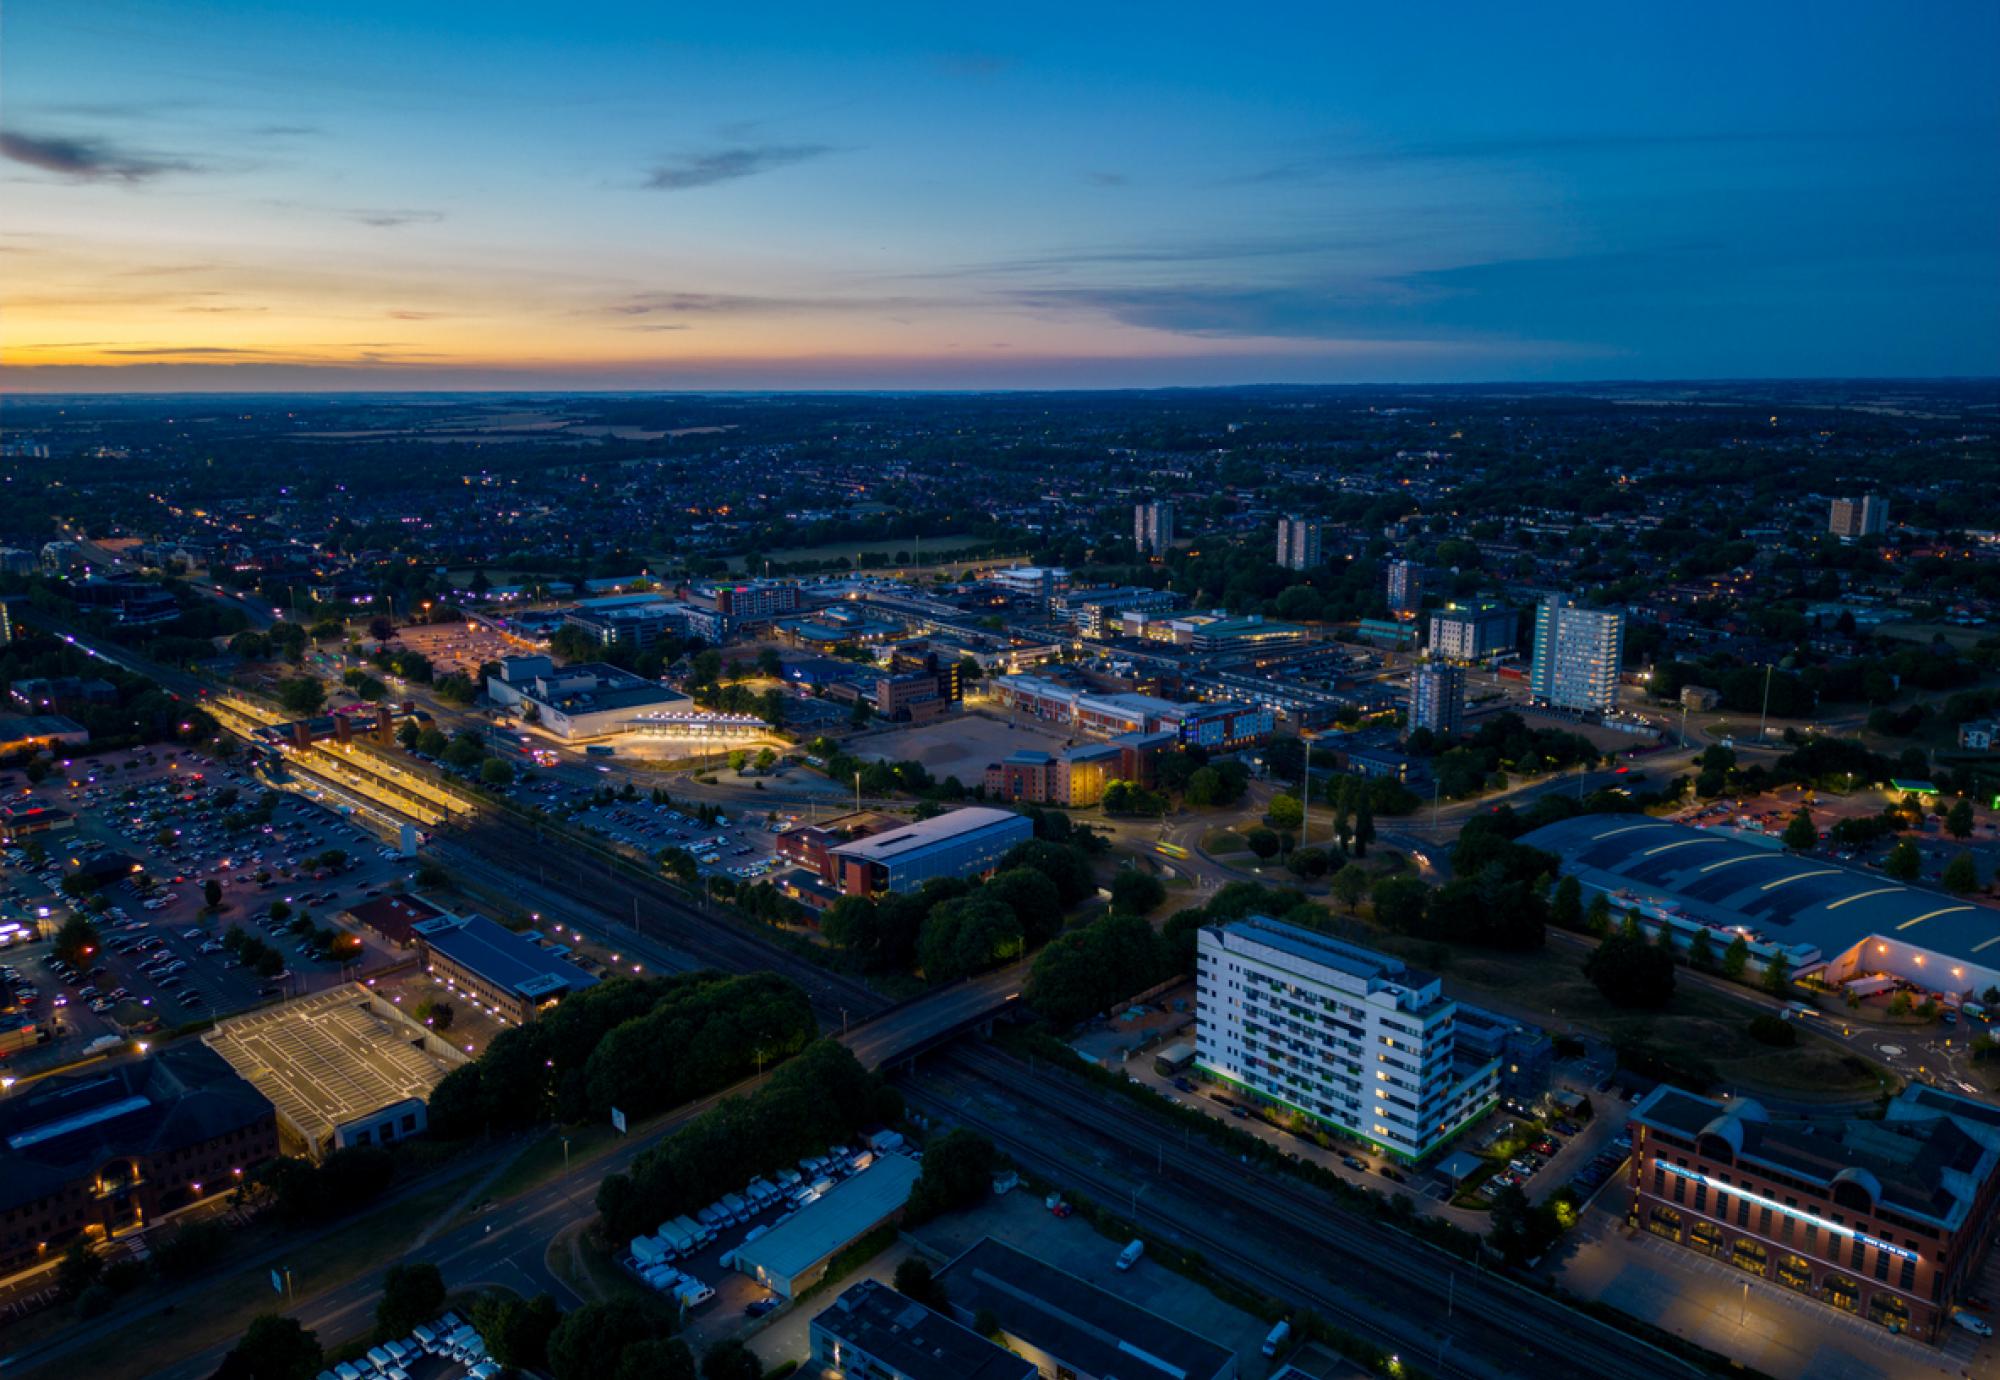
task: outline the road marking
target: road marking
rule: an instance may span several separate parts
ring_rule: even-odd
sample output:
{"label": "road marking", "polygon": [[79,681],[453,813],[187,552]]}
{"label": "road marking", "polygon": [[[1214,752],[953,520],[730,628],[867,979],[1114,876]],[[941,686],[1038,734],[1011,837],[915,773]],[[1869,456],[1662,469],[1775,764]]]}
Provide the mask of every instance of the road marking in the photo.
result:
{"label": "road marking", "polygon": [[1852,903],[1878,896],[1899,893],[1908,889],[1897,886],[1874,889],[1854,894],[1828,904],[1826,908],[1830,911]]}
{"label": "road marking", "polygon": [[1679,848],[1704,844],[1727,845],[1732,840],[1712,837],[1700,837],[1663,845],[1648,850],[1641,856],[1648,857]]}
{"label": "road marking", "polygon": [[1937,909],[1904,922],[1896,927],[1899,931],[1908,929],[1924,921],[1947,914],[1964,911],[1972,911],[1974,907],[1967,905],[1955,905]]}
{"label": "road marking", "polygon": [[1773,881],[1763,885],[1760,889],[1764,891],[1768,891],[1787,884],[1812,877],[1832,875],[1836,875],[1842,870],[1837,868],[1826,868],[1806,871]]}

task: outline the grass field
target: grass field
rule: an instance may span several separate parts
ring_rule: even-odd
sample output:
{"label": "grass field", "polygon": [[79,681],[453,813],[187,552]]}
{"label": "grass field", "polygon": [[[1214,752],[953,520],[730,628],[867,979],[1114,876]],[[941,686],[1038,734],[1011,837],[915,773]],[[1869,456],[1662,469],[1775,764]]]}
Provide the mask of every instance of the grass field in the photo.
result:
{"label": "grass field", "polygon": [[[1641,1040],[1661,1048],[1705,1059],[1731,1084],[1795,1098],[1851,1099],[1875,1094],[1883,1076],[1873,1065],[1833,1043],[1802,1032],[1797,1048],[1779,1049],[1755,1041],[1746,1033],[1751,1010],[1681,975],[1671,1006],[1661,1013],[1632,1012],[1610,1004],[1582,972],[1579,954],[1552,941],[1550,947],[1532,955],[1456,950],[1442,971],[1448,992],[1476,1003],[1488,998],[1518,1009],[1531,1005],[1557,1028],[1570,1021],[1614,1041]],[[1422,964],[1435,957],[1436,945],[1384,935],[1379,946]]]}

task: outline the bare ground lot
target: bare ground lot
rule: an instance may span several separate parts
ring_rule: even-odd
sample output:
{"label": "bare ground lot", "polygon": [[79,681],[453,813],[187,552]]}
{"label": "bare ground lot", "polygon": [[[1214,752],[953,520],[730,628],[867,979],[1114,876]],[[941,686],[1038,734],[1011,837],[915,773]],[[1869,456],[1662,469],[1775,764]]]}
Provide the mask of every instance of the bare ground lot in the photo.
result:
{"label": "bare ground lot", "polygon": [[851,745],[852,752],[866,760],[917,761],[939,780],[955,775],[968,788],[984,779],[985,768],[1017,750],[1035,750],[1053,753],[1078,740],[1035,727],[1017,726],[979,714],[962,712],[941,721],[864,738]]}

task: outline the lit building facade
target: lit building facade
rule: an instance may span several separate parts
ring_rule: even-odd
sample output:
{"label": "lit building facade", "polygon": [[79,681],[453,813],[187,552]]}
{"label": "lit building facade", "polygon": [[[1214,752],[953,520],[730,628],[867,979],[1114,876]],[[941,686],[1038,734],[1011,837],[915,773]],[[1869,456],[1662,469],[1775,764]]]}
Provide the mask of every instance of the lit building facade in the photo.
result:
{"label": "lit building facade", "polygon": [[1412,730],[1423,728],[1440,737],[1456,737],[1462,730],[1465,693],[1465,672],[1460,666],[1431,661],[1419,666],[1413,676],[1409,725]]}
{"label": "lit building facade", "polygon": [[1623,615],[1614,611],[1581,608],[1562,600],[1550,599],[1537,608],[1536,638],[1530,677],[1531,699],[1535,704],[1587,714],[1610,713],[1616,706],[1623,645]]}
{"label": "lit building facade", "polygon": [[1934,1342],[1956,1302],[1969,1293],[1993,1237],[2000,1182],[2000,1108],[1914,1082],[1889,1104],[1882,1120],[1783,1122],[1746,1097],[1722,1102],[1664,1085],[1644,1097],[1632,1113],[1631,1225],[1828,1306]]}
{"label": "lit building facade", "polygon": [[1175,540],[1175,507],[1170,501],[1155,499],[1134,506],[1134,542],[1141,555],[1158,557],[1170,550]]}
{"label": "lit building facade", "polygon": [[1319,523],[1305,517],[1289,516],[1278,519],[1276,539],[1276,563],[1295,572],[1317,568],[1322,562],[1322,530]]}
{"label": "lit building facade", "polygon": [[1389,957],[1260,915],[1201,930],[1198,940],[1197,1062],[1207,1074],[1258,1097],[1294,1109],[1407,1163],[1424,1159],[1497,1099],[1500,1060],[1457,1050],[1455,1035],[1456,1002],[1444,997],[1440,979]]}
{"label": "lit building facade", "polygon": [[1458,662],[1475,662],[1514,650],[1518,620],[1515,610],[1493,606],[1463,608],[1454,605],[1431,613],[1428,649],[1432,658]]}

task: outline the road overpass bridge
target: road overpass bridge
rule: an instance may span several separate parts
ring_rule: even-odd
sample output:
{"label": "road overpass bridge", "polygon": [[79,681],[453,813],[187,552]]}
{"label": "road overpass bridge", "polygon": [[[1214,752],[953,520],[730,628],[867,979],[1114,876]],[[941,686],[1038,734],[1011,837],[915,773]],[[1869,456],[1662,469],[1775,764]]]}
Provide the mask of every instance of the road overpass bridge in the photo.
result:
{"label": "road overpass bridge", "polygon": [[1006,968],[939,989],[887,1009],[857,1025],[852,1025],[839,1037],[862,1064],[871,1070],[901,1063],[969,1031],[989,1029],[994,1021],[1019,1005],[1029,966],[1025,959]]}

